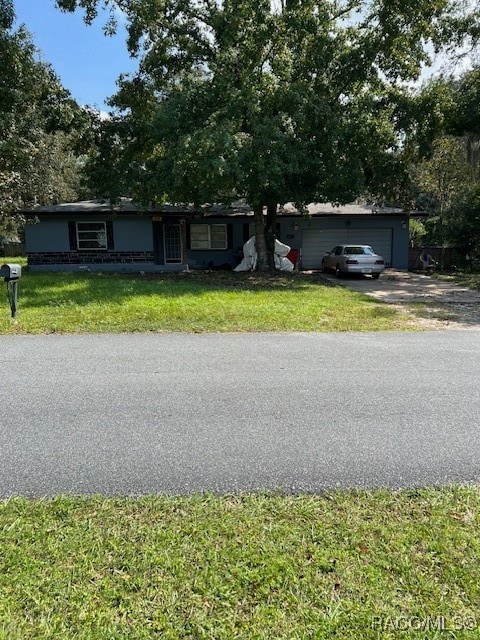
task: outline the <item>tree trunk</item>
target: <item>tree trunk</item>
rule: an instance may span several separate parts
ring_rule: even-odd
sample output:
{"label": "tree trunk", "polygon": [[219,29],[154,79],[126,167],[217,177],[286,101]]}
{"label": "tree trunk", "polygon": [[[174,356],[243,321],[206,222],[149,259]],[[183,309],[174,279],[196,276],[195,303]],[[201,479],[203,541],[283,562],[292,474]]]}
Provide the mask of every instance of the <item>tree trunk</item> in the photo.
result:
{"label": "tree trunk", "polygon": [[266,272],[270,271],[270,265],[266,240],[266,227],[263,212],[263,205],[255,205],[254,210],[255,238],[255,245],[257,253],[257,269],[260,271]]}
{"label": "tree trunk", "polygon": [[269,266],[272,271],[275,269],[274,253],[275,247],[276,229],[277,203],[269,203],[267,206],[266,229],[265,232],[267,249],[268,253]]}
{"label": "tree trunk", "polygon": [[445,267],[445,263],[444,240],[444,208],[443,201],[441,201],[440,206],[439,224],[440,230],[440,242],[441,246],[440,253],[440,271],[444,271]]}

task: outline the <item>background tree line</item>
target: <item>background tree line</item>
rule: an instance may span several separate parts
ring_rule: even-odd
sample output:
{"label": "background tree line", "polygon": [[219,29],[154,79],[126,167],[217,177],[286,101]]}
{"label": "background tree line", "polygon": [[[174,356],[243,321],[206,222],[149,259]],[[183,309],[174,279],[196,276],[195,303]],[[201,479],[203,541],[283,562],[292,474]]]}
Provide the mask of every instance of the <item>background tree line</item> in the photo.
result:
{"label": "background tree line", "polygon": [[457,78],[441,78],[431,82],[424,91],[436,96],[435,101],[442,120],[431,143],[425,146],[425,158],[412,167],[412,181],[417,206],[427,212],[428,216],[420,225],[414,225],[414,237],[416,244],[436,244],[442,247],[448,245],[462,248],[468,257],[470,266],[476,268],[480,267],[480,67],[476,66]]}
{"label": "background tree line", "polygon": [[39,205],[75,200],[83,195],[82,178],[83,170],[82,161],[88,149],[93,114],[78,105],[61,83],[51,66],[41,60],[30,35],[24,27],[14,28],[15,14],[13,0],[0,0],[0,57],[1,63],[0,86],[0,237],[16,237],[21,231],[23,222],[20,216],[15,215],[19,210]]}
{"label": "background tree line", "polygon": [[[465,73],[460,79],[442,78],[415,89],[423,67],[433,56],[467,46],[474,51],[480,34],[480,11],[475,5],[455,0],[227,0],[101,0],[56,0],[62,11],[84,10],[87,23],[93,20],[100,4],[112,10],[106,31],[114,31],[115,11],[123,11],[128,27],[128,48],[139,60],[138,72],[119,78],[119,91],[110,98],[112,117],[101,122],[72,101],[48,65],[35,61],[30,37],[23,31],[12,32],[12,2],[0,0],[2,14],[2,49],[25,65],[24,96],[29,95],[29,108],[23,112],[14,107],[15,94],[7,73],[3,86],[11,102],[1,100],[2,134],[7,152],[1,166],[2,208],[71,198],[69,194],[81,196],[80,176],[84,176],[93,194],[114,201],[124,194],[144,203],[189,202],[201,208],[213,203],[246,199],[254,208],[260,268],[271,268],[277,206],[292,200],[300,207],[311,201],[344,203],[360,198],[412,208],[422,206],[430,215],[421,231],[430,242],[465,242],[468,236],[472,256],[477,252],[473,231],[478,210],[478,69]],[[42,149],[54,150],[55,144],[42,145],[46,139],[57,141],[58,153],[44,160],[42,174],[25,167],[41,167]],[[439,181],[439,164],[444,157],[450,175]],[[11,126],[16,117],[23,126]],[[26,82],[36,75],[41,82]]]}

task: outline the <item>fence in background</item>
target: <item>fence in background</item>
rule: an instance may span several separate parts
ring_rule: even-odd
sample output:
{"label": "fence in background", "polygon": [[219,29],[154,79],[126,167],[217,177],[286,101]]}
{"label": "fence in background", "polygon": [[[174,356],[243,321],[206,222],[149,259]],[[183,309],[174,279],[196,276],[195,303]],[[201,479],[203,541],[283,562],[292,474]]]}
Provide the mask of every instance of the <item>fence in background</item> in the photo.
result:
{"label": "fence in background", "polygon": [[26,255],[25,243],[9,243],[7,244],[0,245],[0,256],[5,257],[27,256]]}
{"label": "fence in background", "polygon": [[[445,270],[464,269],[470,266],[466,257],[467,252],[464,248],[450,247],[443,247],[443,264]],[[409,270],[414,271],[421,270],[420,255],[424,249],[421,247],[412,247],[409,251]],[[428,247],[428,252],[437,263],[441,264],[442,252],[442,247],[434,246]]]}

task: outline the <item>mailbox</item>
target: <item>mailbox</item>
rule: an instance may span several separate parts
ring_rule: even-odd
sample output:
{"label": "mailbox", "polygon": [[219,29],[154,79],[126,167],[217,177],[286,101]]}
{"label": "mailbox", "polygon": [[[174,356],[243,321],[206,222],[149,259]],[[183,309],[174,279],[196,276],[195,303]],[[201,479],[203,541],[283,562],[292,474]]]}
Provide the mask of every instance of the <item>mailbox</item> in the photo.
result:
{"label": "mailbox", "polygon": [[0,268],[0,276],[4,278],[5,282],[9,282],[19,280],[21,276],[21,266],[18,264],[11,263],[9,264],[3,264]]}
{"label": "mailbox", "polygon": [[3,277],[5,282],[7,283],[7,293],[11,311],[11,317],[15,318],[17,309],[18,283],[21,276],[21,266],[18,264],[11,264],[3,264],[0,268],[0,277]]}

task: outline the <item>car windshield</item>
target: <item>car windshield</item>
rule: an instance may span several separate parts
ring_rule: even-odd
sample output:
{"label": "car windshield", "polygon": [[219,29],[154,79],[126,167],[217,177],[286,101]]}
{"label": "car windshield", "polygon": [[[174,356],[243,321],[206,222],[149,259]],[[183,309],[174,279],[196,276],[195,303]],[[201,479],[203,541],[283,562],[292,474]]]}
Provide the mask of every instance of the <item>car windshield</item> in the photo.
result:
{"label": "car windshield", "polygon": [[371,247],[367,246],[347,246],[349,247],[345,247],[344,252],[345,255],[374,255],[374,252]]}

